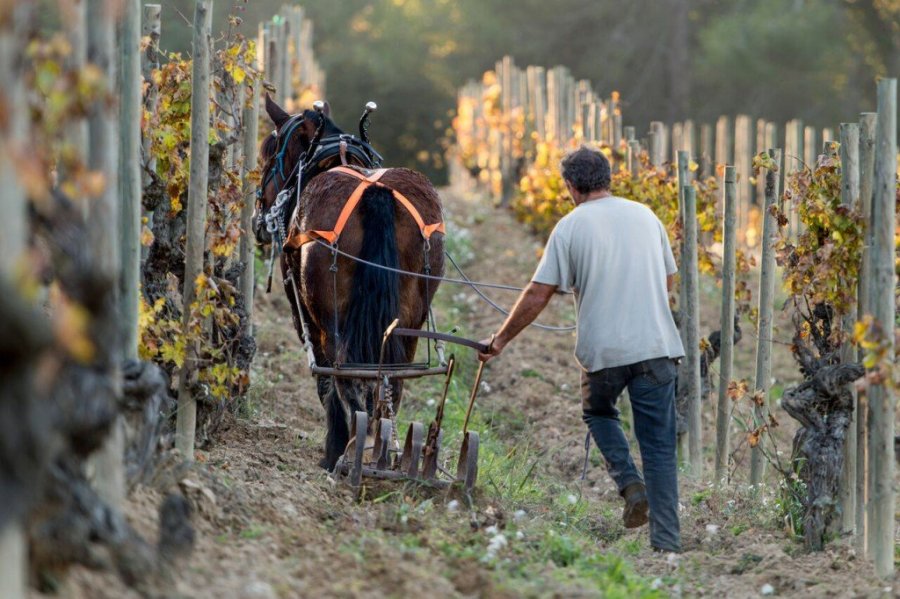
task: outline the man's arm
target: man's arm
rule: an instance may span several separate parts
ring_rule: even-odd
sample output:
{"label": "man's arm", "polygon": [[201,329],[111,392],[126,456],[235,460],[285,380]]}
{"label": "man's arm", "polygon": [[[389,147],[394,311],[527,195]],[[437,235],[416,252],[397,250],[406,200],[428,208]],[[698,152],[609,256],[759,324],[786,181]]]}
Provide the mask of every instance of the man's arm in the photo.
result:
{"label": "man's arm", "polygon": [[[479,353],[479,359],[485,361],[499,355],[507,344],[525,328],[534,321],[549,302],[558,286],[534,282],[530,282],[520,295],[513,309],[502,326],[493,339],[493,343],[488,353]],[[492,340],[488,339],[481,342],[486,345],[490,344]]]}

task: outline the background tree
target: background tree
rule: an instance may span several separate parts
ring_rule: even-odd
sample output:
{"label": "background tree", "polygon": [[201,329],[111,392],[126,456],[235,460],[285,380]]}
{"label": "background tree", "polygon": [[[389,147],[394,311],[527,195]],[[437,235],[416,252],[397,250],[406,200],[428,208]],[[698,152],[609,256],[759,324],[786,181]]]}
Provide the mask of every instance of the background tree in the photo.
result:
{"label": "background tree", "polygon": [[[392,164],[412,166],[439,177],[443,169],[442,146],[460,84],[490,68],[504,53],[514,56],[518,64],[567,65],[576,78],[591,78],[599,92],[621,91],[625,116],[642,137],[650,120],[707,119],[739,112],[776,121],[799,117],[808,125],[836,127],[843,116],[874,108],[874,77],[898,73],[900,61],[900,0],[635,0],[625,3],[608,0],[522,0],[513,7],[499,0],[346,0],[301,3],[315,23],[315,53],[328,74],[327,93],[339,123],[351,130],[366,100],[375,99],[381,108],[372,128],[374,142]],[[236,9],[245,16],[243,34],[253,37],[256,23],[276,13],[282,0],[240,1],[216,5],[213,31],[223,30],[228,14]],[[190,0],[173,0],[163,5],[163,19],[168,23],[165,49],[189,52],[190,30],[185,15],[192,14]]]}

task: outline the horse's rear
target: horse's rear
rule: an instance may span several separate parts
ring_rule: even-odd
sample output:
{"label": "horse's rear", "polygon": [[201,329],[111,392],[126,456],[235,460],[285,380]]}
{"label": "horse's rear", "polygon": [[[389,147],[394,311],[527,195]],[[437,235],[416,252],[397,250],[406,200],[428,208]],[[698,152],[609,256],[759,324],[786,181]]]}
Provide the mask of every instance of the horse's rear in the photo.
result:
{"label": "horse's rear", "polygon": [[[379,363],[383,333],[395,318],[403,328],[420,328],[425,322],[438,282],[401,274],[336,255],[324,245],[312,241],[286,254],[282,267],[293,269],[301,295],[298,307],[303,310],[310,327],[317,363],[323,365],[375,364]],[[426,240],[419,225],[407,209],[395,200],[392,189],[408,199],[425,223],[440,223],[442,219],[440,197],[425,175],[408,169],[387,169],[377,184],[367,188],[340,235],[338,246],[341,251],[370,263],[413,273],[444,274],[443,234],[435,234]],[[301,198],[291,224],[292,231],[327,231],[333,229],[345,204],[361,181],[348,175],[332,171],[321,174],[310,181]],[[349,435],[348,419],[357,409],[372,412],[373,388],[360,381],[319,380],[319,389],[328,420],[324,466],[331,469],[345,448]],[[415,359],[416,339],[392,337],[385,349],[383,363],[388,364],[408,363]],[[402,387],[398,381],[394,386],[394,410],[399,406]]]}

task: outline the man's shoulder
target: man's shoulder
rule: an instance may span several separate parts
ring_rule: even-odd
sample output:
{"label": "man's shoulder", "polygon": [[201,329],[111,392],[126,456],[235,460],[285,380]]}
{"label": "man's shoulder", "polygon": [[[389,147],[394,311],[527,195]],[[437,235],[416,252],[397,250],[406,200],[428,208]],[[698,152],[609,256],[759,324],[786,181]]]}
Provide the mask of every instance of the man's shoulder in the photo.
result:
{"label": "man's shoulder", "polygon": [[556,237],[565,236],[571,233],[572,226],[579,220],[575,210],[573,210],[561,217],[557,222],[551,234]]}

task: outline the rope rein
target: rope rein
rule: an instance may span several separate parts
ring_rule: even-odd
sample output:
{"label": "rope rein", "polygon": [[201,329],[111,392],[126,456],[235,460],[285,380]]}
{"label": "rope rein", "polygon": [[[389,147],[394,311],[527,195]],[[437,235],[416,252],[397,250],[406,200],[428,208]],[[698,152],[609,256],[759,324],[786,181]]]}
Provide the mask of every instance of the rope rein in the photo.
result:
{"label": "rope rein", "polygon": [[[467,286],[474,290],[479,297],[495,310],[503,315],[508,316],[510,312],[497,304],[485,295],[479,288],[485,288],[521,292],[524,288],[507,285],[473,281],[465,274],[450,254],[445,251],[445,255],[462,278],[459,279],[412,272],[401,269],[386,266],[362,259],[339,249],[319,239],[315,239],[314,242],[334,253],[357,263],[407,276],[423,279],[427,281],[436,281]],[[576,326],[555,326],[533,323],[529,326],[544,330],[556,332],[569,332],[575,330]]]}

